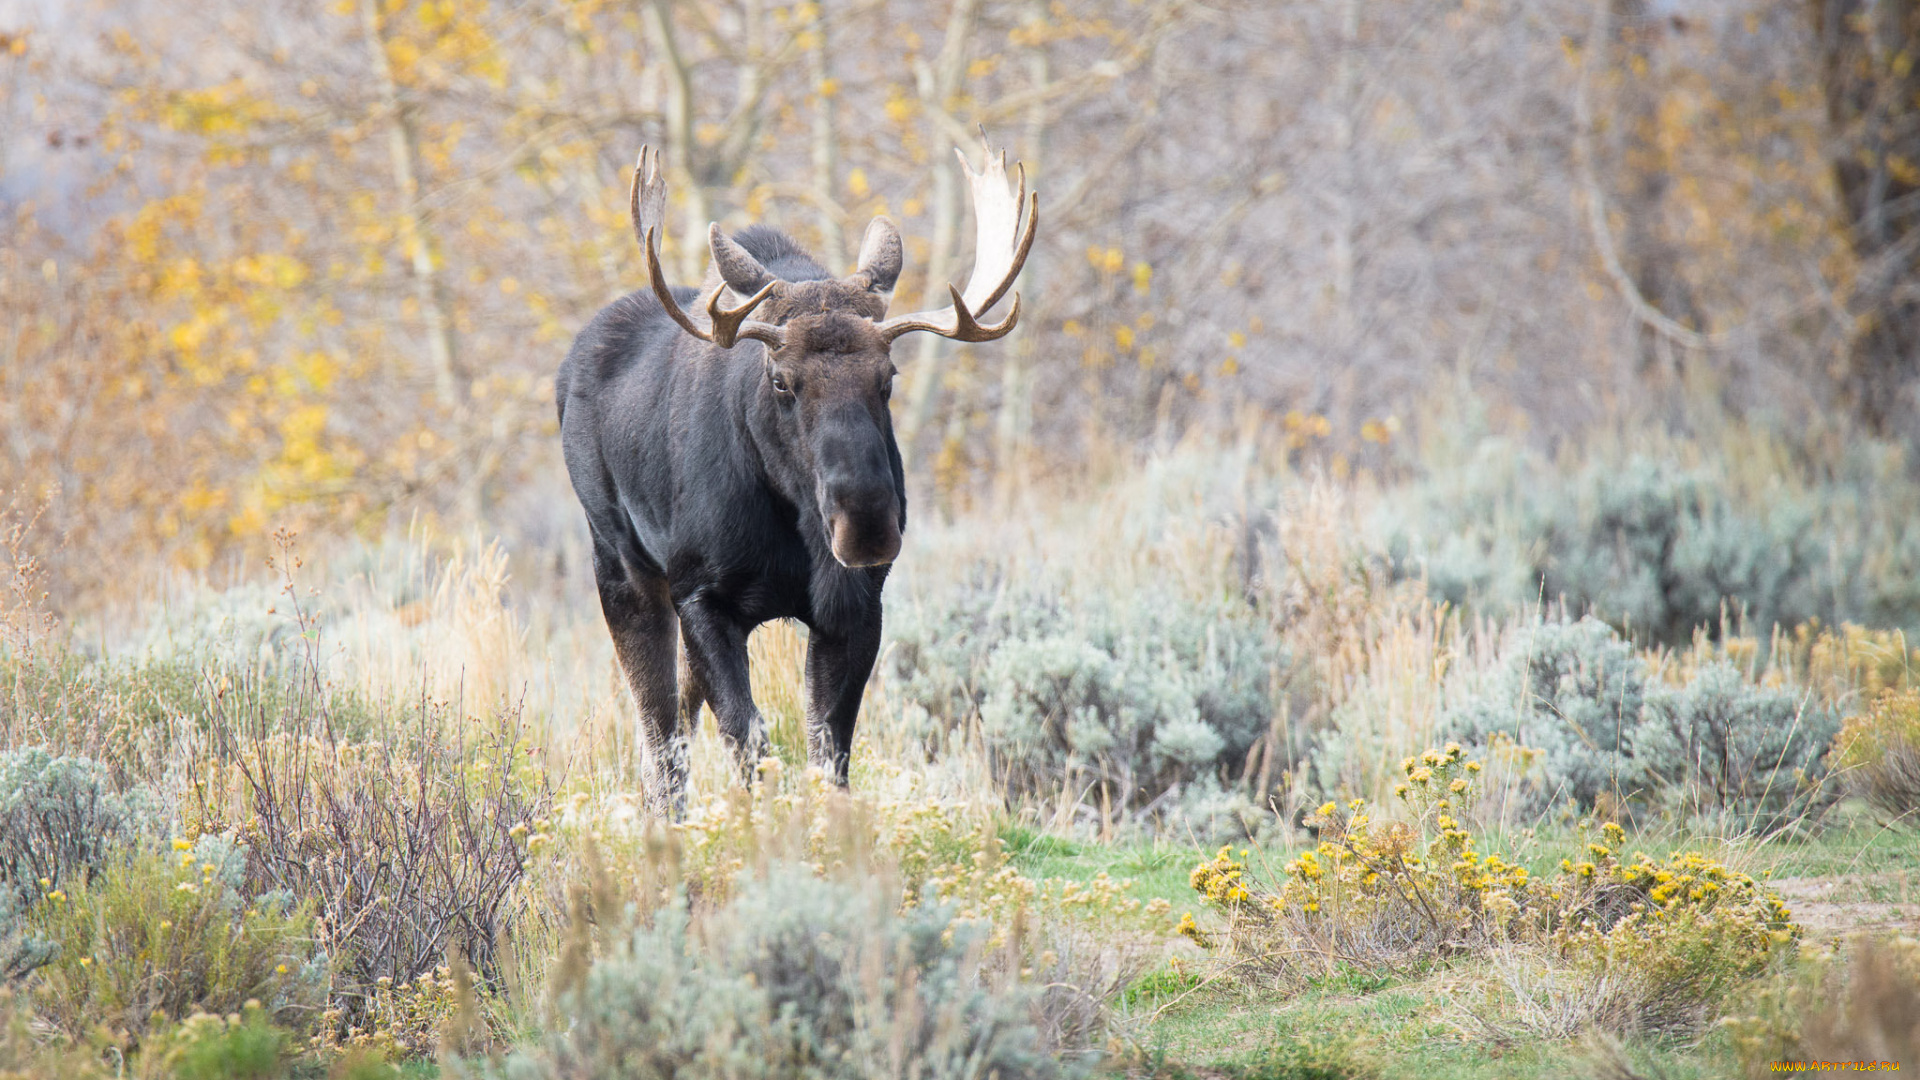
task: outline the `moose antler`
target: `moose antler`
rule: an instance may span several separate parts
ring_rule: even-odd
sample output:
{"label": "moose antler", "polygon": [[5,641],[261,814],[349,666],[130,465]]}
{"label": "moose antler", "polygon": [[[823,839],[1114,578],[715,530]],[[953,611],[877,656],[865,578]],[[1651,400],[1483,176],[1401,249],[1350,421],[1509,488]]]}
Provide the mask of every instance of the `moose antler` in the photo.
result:
{"label": "moose antler", "polygon": [[1016,164],[1017,187],[1009,184],[1004,151],[995,156],[989,144],[983,169],[976,174],[963,151],[955,150],[967,177],[976,220],[975,264],[965,291],[948,284],[953,303],[947,308],[900,316],[880,323],[880,332],[890,341],[910,332],[925,331],[965,342],[985,342],[1003,337],[1017,325],[1021,300],[1016,292],[1009,315],[997,325],[983,325],[977,320],[1008,291],[1022,269],[1035,239],[1038,216],[1037,194],[1027,193],[1023,165]]}
{"label": "moose antler", "polygon": [[702,329],[678,304],[666,282],[657,251],[656,239],[665,210],[666,190],[659,152],[643,146],[636,164],[630,194],[630,212],[635,233],[646,252],[652,290],[668,315],[691,336],[731,349],[742,338],[757,340],[775,349],[785,341],[784,332],[774,324],[747,319],[754,309],[773,291],[777,282],[770,281],[735,309],[721,306],[725,288],[716,289],[706,305],[710,328]]}

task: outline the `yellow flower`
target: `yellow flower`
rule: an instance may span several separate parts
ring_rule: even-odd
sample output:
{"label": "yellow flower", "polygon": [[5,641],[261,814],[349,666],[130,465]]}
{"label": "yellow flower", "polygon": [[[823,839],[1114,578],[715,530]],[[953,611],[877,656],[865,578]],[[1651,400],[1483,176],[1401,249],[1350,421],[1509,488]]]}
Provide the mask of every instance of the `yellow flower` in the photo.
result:
{"label": "yellow flower", "polygon": [[276,966],[275,970],[277,974],[284,975],[288,974],[288,968],[284,963]]}
{"label": "yellow flower", "polygon": [[1431,772],[1426,768],[1419,768],[1412,773],[1410,778],[1416,783],[1423,785],[1427,784],[1431,778]]}
{"label": "yellow flower", "polygon": [[179,851],[189,851],[193,846],[191,842],[183,838],[175,838],[172,843],[174,850]]}
{"label": "yellow flower", "polygon": [[1320,806],[1316,812],[1319,816],[1324,817],[1330,816],[1335,812],[1336,804],[1331,800]]}
{"label": "yellow flower", "polygon": [[1482,767],[1478,761],[1468,761],[1465,767],[1469,773],[1478,773]]}
{"label": "yellow flower", "polygon": [[1468,785],[1465,779],[1455,778],[1448,787],[1450,791],[1457,794],[1463,792],[1467,789]]}

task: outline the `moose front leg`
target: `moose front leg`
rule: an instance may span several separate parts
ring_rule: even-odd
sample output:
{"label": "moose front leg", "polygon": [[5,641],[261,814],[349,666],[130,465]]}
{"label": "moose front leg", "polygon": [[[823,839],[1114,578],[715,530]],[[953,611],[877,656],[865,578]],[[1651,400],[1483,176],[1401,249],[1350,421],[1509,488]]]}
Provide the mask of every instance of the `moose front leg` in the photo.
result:
{"label": "moose front leg", "polygon": [[750,689],[747,644],[748,632],[728,613],[698,593],[679,606],[682,635],[687,652],[687,663],[692,680],[713,710],[720,731],[733,752],[743,777],[750,782],[756,765],[769,749],[764,722],[752,699]]}
{"label": "moose front leg", "polygon": [[815,631],[809,639],[806,661],[808,739],[810,762],[828,771],[840,787],[847,787],[852,740],[864,691],[878,654],[881,636],[877,597],[871,615],[839,634]]}

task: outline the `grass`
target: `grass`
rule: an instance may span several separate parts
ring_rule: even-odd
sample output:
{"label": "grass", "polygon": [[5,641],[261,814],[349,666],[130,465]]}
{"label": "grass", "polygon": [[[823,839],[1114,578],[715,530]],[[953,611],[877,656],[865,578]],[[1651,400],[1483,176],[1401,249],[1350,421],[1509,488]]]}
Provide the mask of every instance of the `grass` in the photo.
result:
{"label": "grass", "polygon": [[[1189,1069],[1216,1075],[1255,1075],[1272,1048],[1323,1039],[1333,1032],[1352,1040],[1390,1076],[1509,1078],[1513,1080],[1584,1075],[1592,1068],[1592,1048],[1579,1042],[1493,1046],[1475,1041],[1449,1018],[1446,1002],[1470,973],[1472,964],[1457,964],[1410,980],[1389,982],[1367,991],[1325,985],[1290,994],[1249,992],[1230,989],[1199,992],[1150,1016],[1137,1040],[1148,1058],[1178,1062]],[[1723,1075],[1725,1051],[1710,1037],[1696,1045],[1641,1043],[1633,1048],[1634,1056],[1674,1080]]]}

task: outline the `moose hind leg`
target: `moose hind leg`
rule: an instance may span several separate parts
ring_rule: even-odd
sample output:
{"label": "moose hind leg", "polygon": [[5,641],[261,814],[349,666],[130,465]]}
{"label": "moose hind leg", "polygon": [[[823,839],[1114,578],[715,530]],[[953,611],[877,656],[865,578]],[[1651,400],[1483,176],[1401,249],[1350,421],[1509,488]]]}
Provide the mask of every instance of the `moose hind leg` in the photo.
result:
{"label": "moose hind leg", "polygon": [[679,723],[676,680],[677,620],[664,576],[635,572],[617,554],[595,544],[594,566],[602,607],[620,663],[638,708],[643,756],[642,768],[648,806],[656,812],[676,819],[684,812],[687,765],[686,733]]}
{"label": "moose hind leg", "polygon": [[764,723],[751,697],[747,645],[748,629],[711,601],[697,594],[681,604],[679,612],[690,674],[713,710],[721,733],[730,745],[743,778],[751,782],[756,764],[770,750]]}

